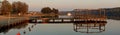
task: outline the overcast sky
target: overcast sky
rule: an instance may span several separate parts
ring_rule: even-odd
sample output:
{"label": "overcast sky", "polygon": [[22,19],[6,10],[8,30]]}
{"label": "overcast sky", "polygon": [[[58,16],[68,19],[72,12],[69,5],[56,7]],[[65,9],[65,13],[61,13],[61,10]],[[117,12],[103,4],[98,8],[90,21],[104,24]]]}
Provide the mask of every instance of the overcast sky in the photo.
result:
{"label": "overcast sky", "polygon": [[74,9],[90,9],[103,8],[109,8],[116,7],[120,7],[120,0],[8,0],[10,3],[15,1],[19,1],[27,3],[29,6],[29,10],[32,11],[32,10],[35,11],[40,11],[41,9],[41,8],[45,7],[49,6],[48,7],[60,9],[58,10],[63,11],[70,11]]}

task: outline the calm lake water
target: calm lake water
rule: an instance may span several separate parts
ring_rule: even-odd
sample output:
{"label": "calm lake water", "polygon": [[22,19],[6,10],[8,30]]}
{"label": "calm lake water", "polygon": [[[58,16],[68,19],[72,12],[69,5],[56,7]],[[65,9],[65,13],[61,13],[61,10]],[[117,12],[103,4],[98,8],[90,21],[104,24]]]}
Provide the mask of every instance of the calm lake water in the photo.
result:
{"label": "calm lake water", "polygon": [[21,35],[120,35],[120,20],[107,20],[108,22],[105,26],[105,31],[97,33],[87,33],[75,32],[73,26],[73,24],[71,23],[66,23],[62,24],[64,23],[60,24],[56,24],[42,23],[44,24],[39,23],[35,24],[36,23],[31,23],[19,25],[15,27],[9,29],[5,29],[0,32],[0,35],[15,35],[20,32]]}

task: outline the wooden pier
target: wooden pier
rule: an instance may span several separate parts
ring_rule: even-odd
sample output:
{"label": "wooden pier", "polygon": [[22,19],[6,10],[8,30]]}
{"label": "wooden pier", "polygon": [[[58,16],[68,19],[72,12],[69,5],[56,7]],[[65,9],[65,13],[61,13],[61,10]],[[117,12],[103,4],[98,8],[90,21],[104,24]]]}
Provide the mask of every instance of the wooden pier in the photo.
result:
{"label": "wooden pier", "polygon": [[45,23],[43,22],[50,23],[82,23],[86,22],[93,23],[107,23],[107,21],[102,19],[85,19],[73,18],[41,18],[39,19],[30,19],[29,22],[34,23]]}
{"label": "wooden pier", "polygon": [[11,19],[7,19],[0,21],[0,29],[7,28],[18,25],[23,23],[24,22],[29,21],[25,18],[9,18]]}
{"label": "wooden pier", "polygon": [[0,29],[0,33],[6,33],[10,31],[12,29],[21,29],[27,27],[28,23],[29,22],[23,22],[16,25],[12,25],[14,26],[11,25],[9,28],[9,26],[5,26]]}
{"label": "wooden pier", "polygon": [[[80,11],[76,12],[78,11],[74,12],[73,13],[75,14],[71,14],[70,19],[69,17],[67,18],[41,18],[41,16],[38,16],[30,18],[30,20],[29,21],[33,23],[45,23],[43,22],[48,23],[83,23],[87,22],[92,23],[107,23],[106,19],[107,20],[106,14],[105,16],[105,11],[103,15],[101,12],[102,11],[98,11],[101,13],[97,15],[93,14],[89,14],[89,11],[87,11],[83,14],[80,14],[83,12],[78,12]],[[44,16],[45,16],[45,15],[44,14]],[[48,15],[47,14],[47,16],[48,16]],[[66,16],[67,16],[67,15],[66,14]]]}

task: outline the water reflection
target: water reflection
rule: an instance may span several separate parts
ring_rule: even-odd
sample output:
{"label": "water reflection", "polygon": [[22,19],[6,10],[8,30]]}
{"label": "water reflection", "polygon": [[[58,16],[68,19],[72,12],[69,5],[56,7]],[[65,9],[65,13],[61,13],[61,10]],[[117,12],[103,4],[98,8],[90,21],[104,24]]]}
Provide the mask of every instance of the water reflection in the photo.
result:
{"label": "water reflection", "polygon": [[105,31],[105,27],[107,23],[74,23],[73,26],[75,32],[86,33],[100,33]]}
{"label": "water reflection", "polygon": [[28,30],[31,31],[31,28],[29,26]]}
{"label": "water reflection", "polygon": [[22,29],[26,27],[27,27],[28,23],[29,22],[24,22],[21,24],[9,27],[2,27],[4,28],[0,29],[0,33],[2,33],[6,34],[9,30],[14,29]]}

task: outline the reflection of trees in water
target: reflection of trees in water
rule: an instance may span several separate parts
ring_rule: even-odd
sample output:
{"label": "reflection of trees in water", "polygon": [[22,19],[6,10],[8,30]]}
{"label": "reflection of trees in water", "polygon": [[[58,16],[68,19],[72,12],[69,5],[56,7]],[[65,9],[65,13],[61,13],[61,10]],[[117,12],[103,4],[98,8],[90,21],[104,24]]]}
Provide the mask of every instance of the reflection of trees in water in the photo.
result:
{"label": "reflection of trees in water", "polygon": [[16,26],[12,29],[20,29],[25,28],[28,24],[29,23],[24,23],[22,24],[21,24],[17,26]]}
{"label": "reflection of trees in water", "polygon": [[0,28],[0,33],[4,33],[4,34],[8,32],[9,30],[14,29],[20,29],[25,28],[28,24],[28,22],[25,22],[21,23],[21,24],[9,27],[5,27],[1,29]]}
{"label": "reflection of trees in water", "polygon": [[75,32],[88,33],[100,33],[105,31],[105,25],[108,23],[75,23],[73,24],[74,30]]}

